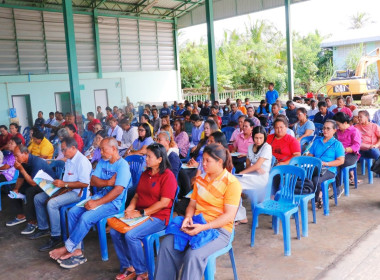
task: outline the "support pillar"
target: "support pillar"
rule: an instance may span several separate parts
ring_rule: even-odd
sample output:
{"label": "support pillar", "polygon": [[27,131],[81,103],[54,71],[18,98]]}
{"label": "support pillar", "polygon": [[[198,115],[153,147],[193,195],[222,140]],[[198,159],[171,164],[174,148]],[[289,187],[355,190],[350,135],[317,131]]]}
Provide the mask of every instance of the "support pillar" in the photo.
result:
{"label": "support pillar", "polygon": [[182,100],[183,99],[182,88],[181,80],[180,67],[179,55],[178,40],[178,31],[177,18],[174,18],[173,28],[174,48],[175,61],[175,65],[177,80],[177,98],[178,100]]}
{"label": "support pillar", "polygon": [[213,0],[205,0],[206,12],[207,31],[208,49],[209,64],[210,82],[211,94],[210,98],[212,101],[219,100],[218,90],[217,85],[217,80],[216,59],[215,46],[214,29],[213,4]]}
{"label": "support pillar", "polygon": [[94,35],[94,39],[96,55],[97,68],[98,74],[98,78],[101,79],[102,77],[102,65],[101,60],[100,41],[99,36],[98,17],[98,13],[97,9],[94,9],[93,12],[93,21]]}
{"label": "support pillar", "polygon": [[78,127],[80,134],[83,130],[83,125],[81,103],[78,68],[77,59],[75,38],[74,23],[72,7],[72,0],[63,0],[63,11],[64,25],[66,44],[67,60],[69,77],[70,89],[71,104],[72,110],[75,116],[76,123]]}
{"label": "support pillar", "polygon": [[286,25],[286,36],[287,56],[288,80],[288,91],[289,99],[291,100],[293,99],[294,91],[294,82],[293,63],[293,59],[292,38],[292,33],[290,21],[290,10],[291,0],[284,0],[285,2]]}

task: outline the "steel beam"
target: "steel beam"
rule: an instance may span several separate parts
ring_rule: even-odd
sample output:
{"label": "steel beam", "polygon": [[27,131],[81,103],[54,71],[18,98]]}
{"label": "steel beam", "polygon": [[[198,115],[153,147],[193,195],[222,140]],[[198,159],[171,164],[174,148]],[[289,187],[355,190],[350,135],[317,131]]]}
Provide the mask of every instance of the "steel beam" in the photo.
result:
{"label": "steel beam", "polygon": [[94,9],[93,14],[93,24],[94,36],[94,40],[96,55],[97,69],[98,73],[98,77],[100,80],[103,76],[102,75],[102,64],[101,57],[100,42],[99,35],[98,18],[98,14],[97,9]]}
{"label": "steel beam", "polygon": [[290,10],[291,0],[285,0],[285,5],[286,25],[286,36],[287,56],[288,80],[288,95],[290,100],[294,99],[293,98],[294,92],[294,82],[293,63],[293,59],[292,38],[292,33],[290,21],[290,17],[291,15]]}
{"label": "steel beam", "polygon": [[62,4],[63,8],[63,14],[66,45],[67,58],[70,89],[71,104],[72,110],[75,116],[76,121],[80,134],[83,130],[83,126],[81,102],[78,66],[77,62],[77,58],[75,36],[74,21],[73,17],[72,0],[63,0]]}
{"label": "steel beam", "polygon": [[214,31],[213,6],[213,0],[207,0],[205,1],[206,11],[207,34],[208,46],[209,68],[210,79],[211,99],[212,101],[219,100],[217,85],[217,79],[216,60]]}

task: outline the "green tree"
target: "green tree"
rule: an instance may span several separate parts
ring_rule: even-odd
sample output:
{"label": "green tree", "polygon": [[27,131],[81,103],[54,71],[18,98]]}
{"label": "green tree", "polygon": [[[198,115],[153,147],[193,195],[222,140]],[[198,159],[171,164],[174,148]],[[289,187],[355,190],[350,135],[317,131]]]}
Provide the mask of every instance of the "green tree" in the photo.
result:
{"label": "green tree", "polygon": [[368,24],[373,22],[371,19],[371,18],[368,13],[364,12],[358,12],[355,14],[350,16],[350,29],[359,29],[364,27]]}

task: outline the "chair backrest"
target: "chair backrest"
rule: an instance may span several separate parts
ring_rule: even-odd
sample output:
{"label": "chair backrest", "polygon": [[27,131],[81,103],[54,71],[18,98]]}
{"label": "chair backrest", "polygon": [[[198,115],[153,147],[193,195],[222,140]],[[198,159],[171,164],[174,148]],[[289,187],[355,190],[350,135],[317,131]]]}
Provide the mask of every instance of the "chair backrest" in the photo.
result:
{"label": "chair backrest", "polygon": [[23,136],[25,140],[25,144],[28,145],[30,141],[30,127],[25,127],[22,133],[22,137]]}
{"label": "chair backrest", "polygon": [[235,129],[236,128],[232,127],[226,126],[228,127],[224,127],[220,130],[225,134],[227,142],[229,142],[232,135],[235,130]]}
{"label": "chair backrest", "polygon": [[170,223],[173,217],[174,207],[175,209],[175,204],[177,200],[178,195],[180,190],[180,188],[181,187],[177,186],[176,194],[175,195],[175,199],[173,201],[172,208],[171,206],[171,211],[170,215],[169,222]]}
{"label": "chair backrest", "polygon": [[268,182],[272,183],[275,176],[279,175],[280,179],[280,186],[278,194],[278,201],[286,203],[294,203],[294,191],[298,178],[303,186],[306,174],[305,170],[299,167],[290,165],[282,165],[280,166],[276,166],[271,169]]}
{"label": "chair backrest", "polygon": [[83,138],[84,146],[83,151],[85,151],[90,148],[90,147],[92,144],[95,137],[95,134],[91,131],[86,131],[86,129],[83,133]]}
{"label": "chair backrest", "polygon": [[311,141],[313,141],[314,137],[315,136],[309,136],[302,138],[300,141],[300,142],[301,149],[302,155],[306,149],[306,148]]}
{"label": "chair backrest", "polygon": [[312,157],[304,156],[298,156],[300,157],[295,157],[290,160],[289,165],[292,165],[297,166],[305,170],[306,175],[305,173],[307,179],[312,180],[314,174],[318,179],[316,183],[317,185],[318,183],[320,174],[322,167],[322,162],[320,159]]}
{"label": "chair backrest", "polygon": [[143,156],[137,155],[130,155],[125,158],[129,165],[132,177],[132,184],[133,186],[137,186],[138,183],[141,175],[143,171],[145,160]]}
{"label": "chair backrest", "polygon": [[323,124],[319,123],[314,123],[315,129],[314,134],[320,136],[322,134]]}
{"label": "chair backrest", "polygon": [[16,181],[18,179],[19,175],[19,170],[16,169],[14,175],[14,176],[12,180],[12,181]]}
{"label": "chair backrest", "polygon": [[273,168],[275,164],[277,159],[276,158],[276,157],[272,155],[271,164],[271,168]]}

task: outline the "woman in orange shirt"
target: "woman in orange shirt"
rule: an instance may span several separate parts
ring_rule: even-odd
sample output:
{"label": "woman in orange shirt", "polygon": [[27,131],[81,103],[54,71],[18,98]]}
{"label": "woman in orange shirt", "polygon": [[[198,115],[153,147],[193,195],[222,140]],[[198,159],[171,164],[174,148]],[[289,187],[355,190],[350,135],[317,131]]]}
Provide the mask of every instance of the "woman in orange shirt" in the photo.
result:
{"label": "woman in orange shirt", "polygon": [[[157,280],[177,279],[179,275],[177,273],[182,270],[182,280],[198,280],[202,279],[207,263],[208,256],[225,247],[229,242],[233,228],[233,222],[239,205],[241,193],[241,186],[239,182],[227,169],[232,163],[231,157],[228,150],[219,144],[211,144],[205,147],[203,154],[203,168],[205,172],[196,178],[193,191],[189,205],[186,210],[186,214],[180,230],[192,237],[203,231],[214,229],[219,233],[217,238],[208,242],[202,246],[196,249],[189,247],[182,251],[174,249],[174,235],[169,235],[163,239],[158,256],[155,278]],[[201,224],[193,223],[193,216],[201,214],[207,223]]]}

